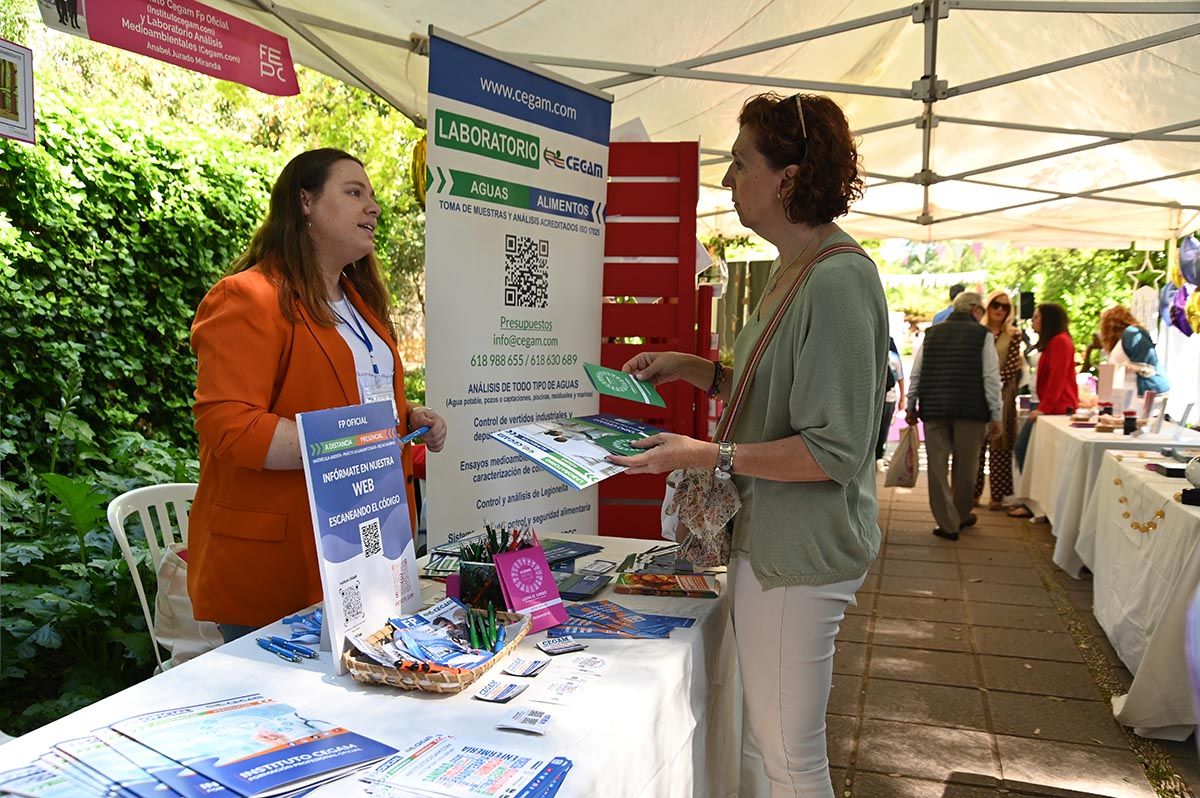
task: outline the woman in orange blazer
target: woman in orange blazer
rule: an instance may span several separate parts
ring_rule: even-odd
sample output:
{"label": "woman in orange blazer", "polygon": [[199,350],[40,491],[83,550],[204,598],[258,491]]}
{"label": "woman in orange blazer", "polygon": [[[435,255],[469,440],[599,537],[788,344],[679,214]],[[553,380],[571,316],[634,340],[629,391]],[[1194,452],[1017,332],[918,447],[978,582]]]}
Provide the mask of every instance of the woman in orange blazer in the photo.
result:
{"label": "woman in orange blazer", "polygon": [[[229,273],[208,292],[197,311],[190,340],[199,360],[194,409],[200,445],[200,480],[189,518],[189,591],[197,619],[216,621],[227,641],[323,599],[295,417],[297,413],[393,397],[398,408],[398,432],[429,425],[423,440],[435,453],[443,447],[447,427],[439,414],[405,401],[403,371],[389,319],[389,299],[374,257],[374,233],[380,210],[361,162],[340,150],[322,149],[300,154],[283,169],[273,189],[267,218]],[[410,450],[403,454],[410,514],[414,512]]]}

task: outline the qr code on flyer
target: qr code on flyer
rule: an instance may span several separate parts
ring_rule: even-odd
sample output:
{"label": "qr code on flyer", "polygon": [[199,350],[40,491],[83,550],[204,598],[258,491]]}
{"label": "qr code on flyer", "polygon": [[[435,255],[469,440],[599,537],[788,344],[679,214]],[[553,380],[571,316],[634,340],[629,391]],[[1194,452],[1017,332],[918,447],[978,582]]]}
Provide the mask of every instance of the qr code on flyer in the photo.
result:
{"label": "qr code on flyer", "polygon": [[504,305],[509,307],[544,308],[548,307],[549,277],[549,241],[539,240],[527,236],[505,235]]}
{"label": "qr code on flyer", "polygon": [[363,620],[365,616],[362,600],[360,587],[357,576],[341,584],[338,589],[341,602],[344,626],[352,626]]}
{"label": "qr code on flyer", "polygon": [[381,524],[379,518],[373,518],[359,524],[359,530],[364,557],[369,558],[380,553],[382,549],[382,545]]}

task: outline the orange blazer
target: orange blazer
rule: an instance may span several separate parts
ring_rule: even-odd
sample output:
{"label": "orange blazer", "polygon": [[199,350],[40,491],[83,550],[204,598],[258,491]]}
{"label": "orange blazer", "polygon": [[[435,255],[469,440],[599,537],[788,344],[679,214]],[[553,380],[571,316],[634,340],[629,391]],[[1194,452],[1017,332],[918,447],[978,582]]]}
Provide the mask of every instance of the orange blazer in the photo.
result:
{"label": "orange blazer", "polygon": [[[191,343],[199,361],[194,409],[200,456],[200,482],[189,516],[188,585],[196,619],[259,627],[323,599],[305,479],[302,470],[264,470],[263,464],[279,418],[294,419],[297,413],[360,403],[352,353],[337,329],[318,325],[300,304],[296,323],[282,316],[274,277],[256,268],[220,279],[201,302],[192,326]],[[345,279],[341,287],[362,316],[383,340],[390,341],[388,332]],[[395,396],[401,412],[400,433],[408,432],[403,367],[393,346]],[[407,481],[411,529],[416,530],[412,484],[411,447],[406,446],[402,459]]]}

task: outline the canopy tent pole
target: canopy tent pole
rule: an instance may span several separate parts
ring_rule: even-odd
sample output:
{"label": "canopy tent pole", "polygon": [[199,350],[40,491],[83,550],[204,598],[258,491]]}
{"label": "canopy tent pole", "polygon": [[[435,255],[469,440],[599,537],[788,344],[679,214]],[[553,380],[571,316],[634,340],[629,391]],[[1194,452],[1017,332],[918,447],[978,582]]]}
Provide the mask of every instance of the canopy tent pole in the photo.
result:
{"label": "canopy tent pole", "polygon": [[949,7],[956,9],[980,11],[1004,11],[1027,12],[1115,14],[1200,14],[1200,2],[1174,2],[1159,0],[1151,3],[1141,2],[1070,2],[1035,0],[948,0]]}
{"label": "canopy tent pole", "polygon": [[951,116],[937,116],[938,121],[944,123],[957,124],[1015,130],[1095,137],[1126,141],[1138,140],[1168,142],[1200,142],[1200,134],[1192,135],[1178,135],[1158,133],[1145,133],[1083,129],[987,120],[982,120]]}
{"label": "canopy tent pole", "polygon": [[[1056,191],[1049,189],[1025,186],[1017,186],[996,182],[971,179],[964,179],[958,182],[987,187],[1046,194],[1052,195],[1057,198],[1070,198],[1078,196],[1077,194]],[[1117,197],[1106,197],[1096,196],[1087,198],[1092,200],[1150,207],[1175,207],[1200,210],[1200,205],[1181,205],[1171,202],[1158,202]],[[1110,187],[1101,191],[1115,190]]]}

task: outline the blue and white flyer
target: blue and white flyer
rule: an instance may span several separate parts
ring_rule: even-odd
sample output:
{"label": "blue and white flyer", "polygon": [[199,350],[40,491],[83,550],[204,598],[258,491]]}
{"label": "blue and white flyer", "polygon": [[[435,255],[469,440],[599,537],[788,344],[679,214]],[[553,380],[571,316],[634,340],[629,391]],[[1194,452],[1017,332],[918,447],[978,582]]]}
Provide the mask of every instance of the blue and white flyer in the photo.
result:
{"label": "blue and white flyer", "polygon": [[304,786],[319,784],[396,753],[396,749],[340,727],[335,723],[302,716],[293,708],[256,693],[214,702],[144,714],[113,724],[111,728],[208,777],[245,798],[257,798],[291,793]]}
{"label": "blue and white flyer", "polygon": [[391,403],[385,401],[299,414],[297,420],[325,602],[324,619],[329,628],[335,674],[345,674],[340,655],[347,634],[370,634],[383,627],[389,617],[413,613],[420,608],[420,593],[404,472]]}
{"label": "blue and white flyer", "polygon": [[494,430],[597,413],[599,398],[579,366],[599,360],[611,96],[535,65],[521,62],[444,31],[431,29],[429,60],[426,238],[426,335],[427,403],[446,418],[449,433],[443,453],[429,460],[428,540],[431,547],[472,534],[487,522],[532,525],[543,534],[596,534],[598,492],[573,493],[515,454],[489,444],[487,437]]}

